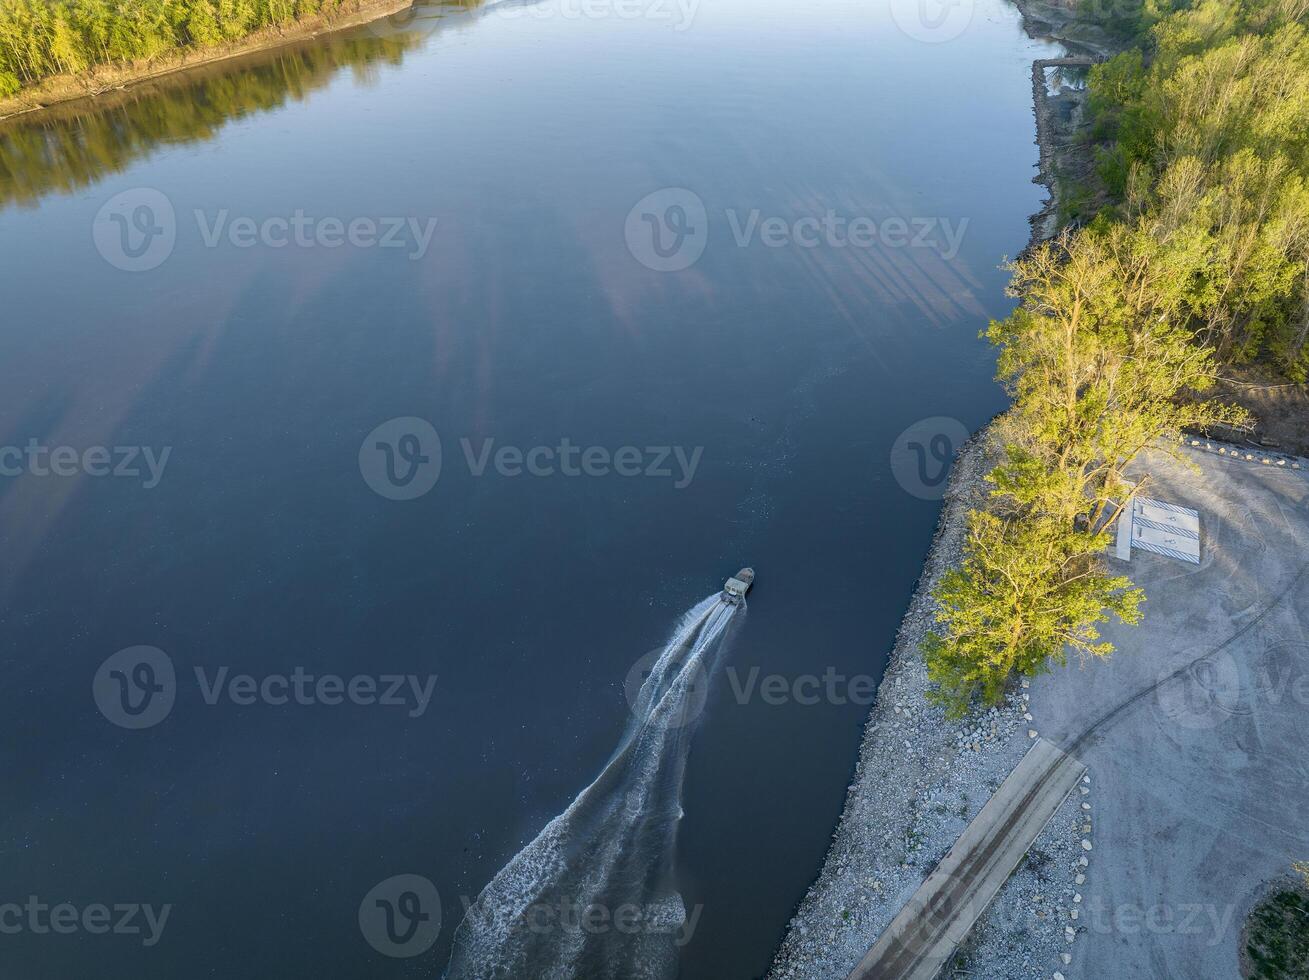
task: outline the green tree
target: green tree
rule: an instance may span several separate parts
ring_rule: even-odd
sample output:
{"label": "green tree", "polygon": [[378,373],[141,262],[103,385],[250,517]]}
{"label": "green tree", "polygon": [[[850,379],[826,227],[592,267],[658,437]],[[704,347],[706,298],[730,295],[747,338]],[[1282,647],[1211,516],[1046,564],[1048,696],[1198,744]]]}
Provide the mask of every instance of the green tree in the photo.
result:
{"label": "green tree", "polygon": [[1175,274],[1175,257],[1144,228],[1134,232],[1121,224],[1104,223],[1045,244],[1011,266],[1011,290],[1024,301],[1007,320],[993,322],[987,336],[1001,348],[997,373],[1015,399],[1005,426],[1006,460],[990,476],[998,491],[1034,513],[1053,516],[1071,526],[1081,520],[1095,532],[1110,525],[1123,502],[1122,469],[1148,446],[1169,444],[1185,430],[1246,423],[1246,415],[1238,409],[1193,397],[1213,385],[1213,356],[1176,319],[1185,306],[1185,290]]}
{"label": "green tree", "polygon": [[71,74],[84,70],[88,64],[88,53],[85,49],[80,38],[65,16],[64,8],[54,10],[50,33],[48,57],[59,72]]}
{"label": "green tree", "polygon": [[56,74],[75,74],[99,65],[123,65],[152,59],[181,50],[238,40],[262,29],[285,26],[301,18],[341,11],[351,0],[0,0],[0,96],[11,95]]}
{"label": "green tree", "polygon": [[1152,28],[1147,58],[1145,48],[1129,51],[1092,70],[1090,104],[1100,181],[1112,203],[1108,218],[1150,230],[1162,248],[1179,258],[1178,244],[1184,245],[1189,263],[1170,266],[1187,293],[1188,319],[1178,324],[1193,331],[1227,363],[1272,354],[1293,381],[1309,376],[1309,57],[1308,0],[1204,0],[1169,13]]}
{"label": "green tree", "polygon": [[1113,616],[1126,623],[1139,622],[1142,594],[1124,577],[1109,575],[1103,559],[1115,521],[1146,481],[1127,487],[1122,470],[1147,447],[1166,448],[1185,427],[1243,423],[1244,412],[1193,397],[1212,385],[1212,353],[1178,323],[1188,309],[1187,282],[1176,272],[1193,260],[1193,249],[1143,222],[1137,228],[1106,220],[1039,247],[1012,265],[1011,291],[1023,300],[1010,318],[992,323],[987,336],[1001,348],[997,372],[1013,397],[1013,407],[996,429],[1004,444],[1004,460],[987,476],[993,487],[990,511],[971,512],[962,566],[947,573],[935,593],[941,629],[928,636],[923,649],[936,698],[958,716],[978,693],[990,704],[1001,698],[1011,673],[1037,674],[1072,651],[1081,656],[1108,656],[1113,646],[1101,640],[1097,627]]}
{"label": "green tree", "polygon": [[219,44],[223,39],[223,33],[219,24],[217,14],[209,0],[195,0],[194,5],[188,16],[187,23],[187,33],[194,44],[199,47],[207,47]]}
{"label": "green tree", "polygon": [[929,634],[923,646],[929,676],[936,686],[930,696],[956,718],[964,713],[976,695],[990,705],[1002,700],[1008,679],[1015,672],[1031,675],[1047,671],[1049,660],[1064,664],[1067,649],[1083,656],[1107,657],[1113,647],[1100,639],[1098,627],[1113,615],[1127,623],[1139,622],[1143,594],[1124,577],[1109,576],[1096,554],[1107,544],[1108,534],[1082,534],[1061,520],[1021,512],[1005,517],[976,510],[970,513],[963,565],[946,573],[934,595],[939,607],[936,619],[943,629]]}

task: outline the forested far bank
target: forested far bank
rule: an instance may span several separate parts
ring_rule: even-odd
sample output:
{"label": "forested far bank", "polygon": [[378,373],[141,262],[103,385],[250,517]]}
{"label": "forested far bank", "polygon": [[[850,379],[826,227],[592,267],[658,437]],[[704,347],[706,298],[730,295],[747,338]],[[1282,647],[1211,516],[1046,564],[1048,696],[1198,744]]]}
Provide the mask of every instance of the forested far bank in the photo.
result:
{"label": "forested far bank", "polygon": [[419,41],[415,35],[400,33],[392,36],[341,34],[289,46],[253,58],[234,68],[230,62],[199,69],[189,75],[184,85],[168,79],[11,121],[0,132],[0,209],[13,204],[33,204],[52,190],[69,191],[88,186],[150,155],[159,146],[209,140],[231,120],[307,98],[345,69],[366,75],[381,65],[398,65]]}
{"label": "forested far bank", "polygon": [[262,31],[280,29],[303,22],[341,18],[383,4],[384,0],[131,0],[125,3],[108,0],[0,0],[0,98],[9,97],[57,76],[73,76],[103,67],[126,68],[160,59],[235,44]]}

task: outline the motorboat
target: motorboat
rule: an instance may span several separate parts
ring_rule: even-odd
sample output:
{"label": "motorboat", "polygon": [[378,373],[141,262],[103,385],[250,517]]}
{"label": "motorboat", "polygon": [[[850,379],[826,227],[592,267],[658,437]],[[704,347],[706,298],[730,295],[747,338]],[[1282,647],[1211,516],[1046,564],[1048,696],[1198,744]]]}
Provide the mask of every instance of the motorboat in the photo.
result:
{"label": "motorboat", "polygon": [[754,581],[755,574],[752,568],[747,567],[740,570],[726,581],[722,595],[723,601],[729,604],[738,604],[744,600]]}

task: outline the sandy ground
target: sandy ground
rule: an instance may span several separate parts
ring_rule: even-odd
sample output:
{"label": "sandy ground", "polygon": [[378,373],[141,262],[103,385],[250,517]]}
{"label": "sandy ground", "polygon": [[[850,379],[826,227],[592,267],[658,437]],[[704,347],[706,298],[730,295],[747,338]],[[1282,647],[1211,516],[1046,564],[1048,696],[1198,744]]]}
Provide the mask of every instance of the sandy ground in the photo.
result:
{"label": "sandy ground", "polygon": [[1155,475],[1148,495],[1200,511],[1203,562],[1196,567],[1136,550],[1129,564],[1111,560],[1147,591],[1144,624],[1104,630],[1119,650],[1108,662],[1074,664],[1031,682],[1035,721],[1043,736],[1078,754],[1094,778],[1094,841],[1067,977],[1226,979],[1236,976],[1241,922],[1267,881],[1286,874],[1292,861],[1309,855],[1309,495],[1309,475],[1189,450],[1197,471],[1152,453],[1142,463]]}

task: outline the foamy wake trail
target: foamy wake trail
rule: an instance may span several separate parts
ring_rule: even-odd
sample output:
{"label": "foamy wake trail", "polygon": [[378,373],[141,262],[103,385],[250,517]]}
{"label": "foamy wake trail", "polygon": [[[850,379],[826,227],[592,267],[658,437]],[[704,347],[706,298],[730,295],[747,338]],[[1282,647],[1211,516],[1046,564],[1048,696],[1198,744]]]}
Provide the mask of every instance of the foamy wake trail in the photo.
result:
{"label": "foamy wake trail", "polygon": [[673,880],[673,862],[683,774],[692,732],[728,628],[740,606],[724,604],[716,593],[685,614],[665,648],[656,656],[635,700],[632,719],[615,753],[594,781],[484,888],[456,931],[447,977],[456,980],[665,980],[676,976],[679,951],[693,927]]}

